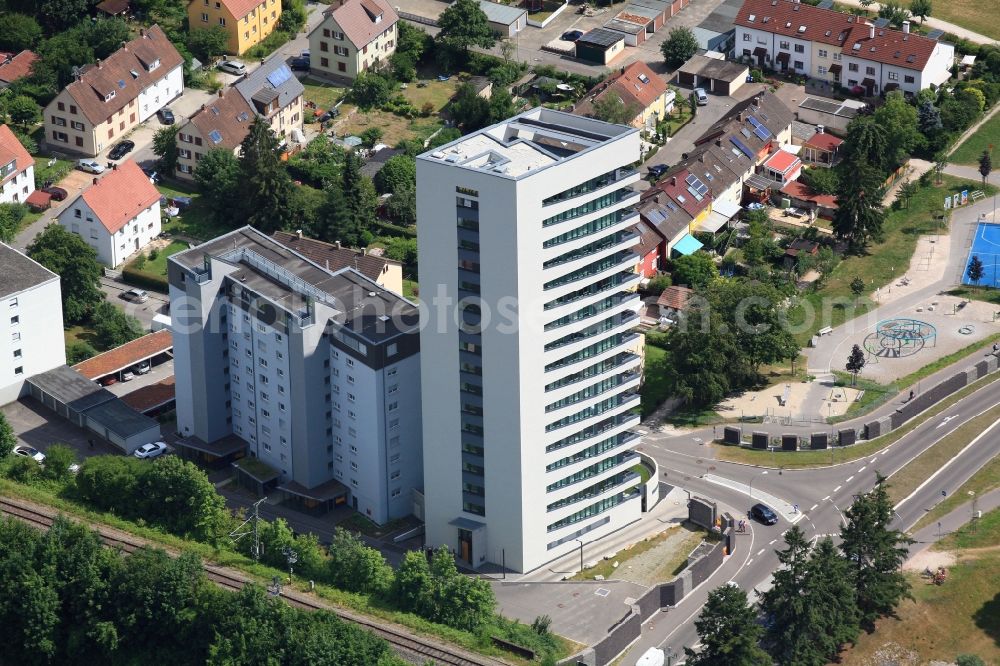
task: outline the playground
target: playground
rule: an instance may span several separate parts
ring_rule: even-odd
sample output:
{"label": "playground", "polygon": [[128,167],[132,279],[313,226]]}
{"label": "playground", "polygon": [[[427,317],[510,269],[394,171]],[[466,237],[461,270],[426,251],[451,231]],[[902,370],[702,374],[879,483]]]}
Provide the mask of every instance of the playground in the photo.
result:
{"label": "playground", "polygon": [[[983,221],[979,221],[973,241],[965,266],[965,271],[963,275],[963,284],[973,286],[1000,287],[1000,271],[998,271],[998,260],[1000,260],[1000,224]],[[970,279],[968,273],[968,268],[972,261],[973,257],[977,257],[982,262],[983,270],[981,279],[977,282]]]}

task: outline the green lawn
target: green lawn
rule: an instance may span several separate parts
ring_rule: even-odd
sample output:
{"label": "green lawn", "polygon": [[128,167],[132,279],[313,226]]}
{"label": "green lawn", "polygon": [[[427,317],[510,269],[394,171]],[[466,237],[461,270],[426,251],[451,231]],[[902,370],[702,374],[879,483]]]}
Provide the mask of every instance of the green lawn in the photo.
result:
{"label": "green lawn", "polygon": [[[73,170],[74,164],[72,161],[63,159],[54,159],[49,157],[38,155],[33,155],[35,162],[35,167],[34,171],[36,186],[42,186],[47,182],[57,183]],[[50,160],[54,163],[50,166],[49,164]]]}
{"label": "green lawn", "polygon": [[413,280],[403,279],[403,296],[408,299],[415,301],[419,301],[419,286],[417,281]]}
{"label": "green lawn", "polygon": [[946,294],[968,299],[982,301],[995,304],[1000,305],[1000,289],[986,288],[976,288],[964,286],[949,290]]}
{"label": "green lawn", "polygon": [[179,217],[169,218],[163,223],[162,231],[171,235],[182,235],[201,242],[209,240],[232,230],[228,227],[215,224],[209,212],[201,199],[200,194],[194,185],[172,181],[168,184],[160,183],[156,185],[160,193],[169,198],[183,196],[192,198],[192,203]]}
{"label": "green lawn", "polygon": [[172,241],[167,247],[163,248],[158,251],[155,259],[150,259],[147,255],[142,268],[138,268],[137,263],[138,260],[133,260],[128,267],[139,273],[147,275],[155,279],[166,279],[167,275],[167,260],[171,255],[189,248],[188,243],[181,241]]}
{"label": "green lawn", "polygon": [[[875,288],[892,283],[908,270],[919,236],[934,233],[947,233],[948,229],[935,217],[942,213],[942,203],[945,195],[960,192],[964,189],[981,189],[990,196],[997,190],[991,186],[982,189],[979,184],[944,174],[942,184],[922,187],[910,201],[908,208],[888,212],[883,229],[884,237],[881,242],[871,244],[865,254],[847,257],[834,269],[822,290],[807,293],[789,312],[789,321],[799,343],[805,345],[816,331],[826,326],[836,327],[851,318],[864,315],[876,305],[870,297]],[[849,286],[856,276],[864,281],[867,295],[855,298]]]}
{"label": "green lawn", "polygon": [[995,457],[972,476],[960,487],[950,492],[948,497],[937,505],[927,513],[914,525],[913,530],[915,531],[933,523],[949,513],[957,507],[971,500],[970,491],[980,495],[1000,487],[1000,457]]}
{"label": "green lawn", "polygon": [[315,103],[319,108],[327,110],[331,108],[341,99],[345,96],[348,91],[346,87],[325,82],[321,82],[311,78],[307,77],[301,81],[305,90],[304,97],[306,101]]}
{"label": "green lawn", "polygon": [[[964,142],[957,147],[950,157],[950,161],[956,164],[978,165],[978,161],[984,150],[989,149],[991,145],[995,147],[1000,147],[1000,114],[995,114]],[[1000,158],[1000,154],[995,149],[992,154],[994,159]],[[982,22],[984,26],[995,22]]]}
{"label": "green lawn", "polygon": [[[1000,0],[950,0],[946,2],[934,2],[931,17],[945,21],[1000,41],[1000,22],[996,21],[995,17],[1000,16]],[[907,8],[910,4],[910,0],[903,0],[902,5]],[[918,23],[920,19],[914,19],[914,23]]]}
{"label": "green lawn", "polygon": [[666,383],[665,368],[667,352],[661,348],[651,344],[645,344],[645,359],[643,383],[640,390],[641,398],[641,411],[644,418],[650,415],[668,396],[668,388]]}

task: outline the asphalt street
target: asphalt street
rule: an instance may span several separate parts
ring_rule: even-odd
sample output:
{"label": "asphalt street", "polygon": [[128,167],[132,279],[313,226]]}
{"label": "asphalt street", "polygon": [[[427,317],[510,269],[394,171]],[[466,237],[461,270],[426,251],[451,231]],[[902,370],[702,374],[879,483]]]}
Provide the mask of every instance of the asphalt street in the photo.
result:
{"label": "asphalt street", "polygon": [[[794,522],[812,539],[839,533],[844,511],[856,496],[873,488],[877,472],[890,477],[915,457],[980,414],[1000,404],[1000,394],[995,386],[988,386],[968,396],[938,416],[930,419],[882,450],[861,460],[808,470],[783,470],[713,460],[707,443],[712,437],[711,429],[677,438],[654,432],[644,438],[643,451],[657,460],[665,480],[697,495],[745,510],[764,493],[799,508],[791,517],[782,512],[778,525],[766,526],[751,522],[747,533],[739,535],[734,553],[720,570],[674,608],[653,617],[644,627],[642,637],[628,652],[623,663],[631,665],[648,647],[672,648],[680,657],[684,647],[697,646],[698,638],[693,623],[710,590],[731,580],[755,597],[752,590],[767,590],[771,573],[779,566],[774,549],[782,547],[781,536]],[[977,438],[896,507],[895,528],[907,530],[949,493],[958,487],[997,454],[997,427]],[[728,480],[728,486],[705,478]],[[752,480],[754,501],[747,495]]]}

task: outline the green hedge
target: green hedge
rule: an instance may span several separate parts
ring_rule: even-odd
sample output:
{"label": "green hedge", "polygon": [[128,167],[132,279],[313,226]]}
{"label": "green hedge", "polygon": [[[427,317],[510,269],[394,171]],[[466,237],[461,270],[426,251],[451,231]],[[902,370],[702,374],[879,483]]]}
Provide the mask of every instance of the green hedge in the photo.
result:
{"label": "green hedge", "polygon": [[154,275],[129,267],[125,267],[122,271],[122,278],[127,284],[164,293],[168,293],[169,284],[166,278],[158,275]]}

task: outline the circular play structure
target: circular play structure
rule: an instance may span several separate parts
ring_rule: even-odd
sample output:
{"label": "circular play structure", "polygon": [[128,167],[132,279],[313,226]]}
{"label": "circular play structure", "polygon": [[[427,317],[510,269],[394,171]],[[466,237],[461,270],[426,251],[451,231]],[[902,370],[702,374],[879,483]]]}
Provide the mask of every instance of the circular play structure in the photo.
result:
{"label": "circular play structure", "polygon": [[907,318],[898,318],[879,322],[874,331],[865,338],[864,346],[867,352],[873,356],[883,358],[898,358],[910,356],[920,351],[926,345],[935,346],[937,334],[935,325],[919,320]]}

